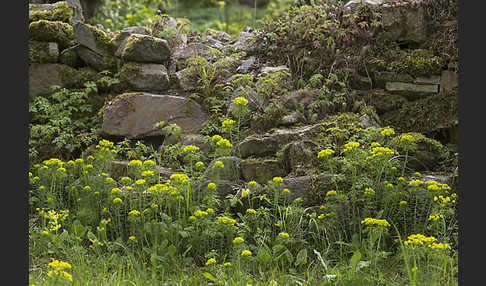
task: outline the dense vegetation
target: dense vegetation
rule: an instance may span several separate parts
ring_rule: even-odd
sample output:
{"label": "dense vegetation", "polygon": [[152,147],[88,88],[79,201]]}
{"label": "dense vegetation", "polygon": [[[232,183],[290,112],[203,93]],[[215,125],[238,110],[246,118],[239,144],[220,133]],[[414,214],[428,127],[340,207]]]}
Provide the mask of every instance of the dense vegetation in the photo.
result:
{"label": "dense vegetation", "polygon": [[[408,49],[377,35],[382,27],[380,12],[363,6],[348,14],[341,1],[327,1],[318,5],[297,7],[288,1],[270,1],[267,6],[242,8],[239,3],[203,1],[196,5],[189,1],[104,1],[90,21],[113,31],[136,25],[155,27],[162,14],[187,18],[188,30],[223,29],[234,35],[248,25],[259,27],[256,56],[274,65],[288,65],[288,69],[256,78],[250,74],[231,75],[248,53],[213,49],[210,57],[195,55],[186,60],[186,76],[196,87],[188,97],[199,103],[211,116],[200,133],[202,145],[182,144],[181,128],[176,124],[158,123],[152,128],[165,130],[166,135],[143,140],[110,137],[100,132],[104,104],[122,92],[124,87],[118,73],[108,71],[86,74],[81,82],[68,88],[56,86],[50,95],[32,98],[29,105],[29,284],[34,285],[458,285],[457,158],[444,145],[417,132],[404,132],[402,126],[362,127],[359,116],[366,115],[379,122],[375,109],[350,86],[358,73],[380,71],[404,72],[416,76],[432,74],[457,61],[453,31],[443,37],[435,33],[421,49]],[[299,171],[306,175],[326,174],[327,180],[312,180],[312,193],[301,196],[286,186],[282,177],[276,176],[264,183],[249,180],[230,190],[221,178],[233,172],[232,160],[241,156],[240,143],[248,135],[258,135],[277,127],[282,117],[295,111],[298,117],[298,127],[331,122],[335,125],[320,129],[314,140],[319,148],[311,157],[317,167]],[[424,154],[424,143],[431,147],[437,169],[448,171],[448,183],[424,176],[413,163]],[[427,1],[427,13],[439,20],[454,17],[458,5],[449,0]],[[289,98],[310,95],[311,101],[305,105]],[[172,34],[161,31],[159,37],[170,39]],[[240,96],[230,99],[237,88],[241,90]],[[258,99],[256,104],[248,101],[249,94]],[[438,51],[437,43],[446,48]]]}

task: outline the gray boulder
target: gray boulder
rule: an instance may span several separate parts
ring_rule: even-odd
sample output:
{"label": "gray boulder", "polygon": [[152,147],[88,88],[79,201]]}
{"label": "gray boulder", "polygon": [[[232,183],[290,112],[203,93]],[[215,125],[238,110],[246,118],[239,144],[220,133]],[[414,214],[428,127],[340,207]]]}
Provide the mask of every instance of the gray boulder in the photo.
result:
{"label": "gray boulder", "polygon": [[163,39],[158,38],[147,35],[135,34],[131,34],[127,39],[127,40],[122,43],[120,47],[122,49],[121,58],[125,61],[143,62],[152,63],[165,63],[169,59],[171,52],[167,41]]}
{"label": "gray boulder", "polygon": [[112,47],[111,43],[111,39],[108,34],[104,31],[94,26],[80,22],[78,22],[73,26],[74,36],[74,40],[81,45],[102,56],[107,56],[111,54]]}
{"label": "gray boulder", "polygon": [[262,184],[266,184],[270,180],[271,180],[275,177],[285,177],[288,173],[283,163],[277,159],[247,159],[241,161],[241,170],[242,178],[246,181],[250,181],[252,180]]}
{"label": "gray boulder", "polygon": [[236,41],[230,46],[234,49],[244,51],[248,53],[251,53],[256,51],[258,47],[257,48],[256,37],[254,33],[253,33],[242,31],[236,37]]}
{"label": "gray boulder", "polygon": [[128,85],[131,90],[142,91],[150,91],[155,92],[166,91],[169,87],[169,78],[167,70],[165,66],[161,64],[145,63],[140,63],[131,62],[124,64],[120,70],[120,77],[121,81]]}
{"label": "gray boulder", "polygon": [[202,111],[200,106],[195,102],[186,98],[178,96],[153,94],[141,92],[133,92],[120,95],[106,105],[103,110],[103,115],[102,130],[105,134],[130,138],[142,138],[148,136],[166,135],[164,130],[153,130],[154,124],[161,121],[168,122],[171,117],[170,123],[176,123],[181,129],[182,133],[195,133],[202,129],[202,123],[208,119],[208,116]]}

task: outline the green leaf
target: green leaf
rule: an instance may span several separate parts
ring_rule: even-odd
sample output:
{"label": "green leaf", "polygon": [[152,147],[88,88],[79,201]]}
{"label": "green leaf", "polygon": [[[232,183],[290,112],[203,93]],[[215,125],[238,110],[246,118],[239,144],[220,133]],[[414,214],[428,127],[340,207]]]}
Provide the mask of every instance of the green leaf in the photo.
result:
{"label": "green leaf", "polygon": [[299,251],[296,257],[295,266],[298,266],[303,265],[307,263],[307,250],[304,248]]}
{"label": "green leaf", "polygon": [[259,249],[257,256],[258,261],[263,264],[265,265],[269,263],[270,262],[272,257],[271,256],[267,249],[261,248],[263,249]]}
{"label": "green leaf", "polygon": [[173,256],[176,253],[177,249],[172,243],[168,248],[167,253],[169,256]]}
{"label": "green leaf", "polygon": [[203,272],[205,273],[202,273],[204,277],[212,281],[212,282],[216,282],[216,278],[209,273],[207,272]]}
{"label": "green leaf", "polygon": [[353,251],[354,254],[353,255],[350,260],[350,265],[352,269],[355,269],[362,256],[360,252],[358,251]]}

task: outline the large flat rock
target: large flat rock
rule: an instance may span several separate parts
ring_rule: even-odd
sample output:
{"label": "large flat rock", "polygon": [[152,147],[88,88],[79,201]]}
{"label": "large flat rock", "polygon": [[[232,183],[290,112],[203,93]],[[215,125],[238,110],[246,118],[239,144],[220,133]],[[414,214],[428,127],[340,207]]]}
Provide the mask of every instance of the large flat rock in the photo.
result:
{"label": "large flat rock", "polygon": [[184,97],[169,95],[163,95],[140,92],[124,93],[117,97],[106,106],[103,111],[103,116],[102,131],[110,135],[119,136],[130,138],[142,138],[148,136],[166,135],[163,130],[153,130],[154,124],[161,121],[168,123],[176,123],[181,129],[182,133],[194,133],[202,129],[202,123],[209,118],[201,109],[200,105],[193,101]]}

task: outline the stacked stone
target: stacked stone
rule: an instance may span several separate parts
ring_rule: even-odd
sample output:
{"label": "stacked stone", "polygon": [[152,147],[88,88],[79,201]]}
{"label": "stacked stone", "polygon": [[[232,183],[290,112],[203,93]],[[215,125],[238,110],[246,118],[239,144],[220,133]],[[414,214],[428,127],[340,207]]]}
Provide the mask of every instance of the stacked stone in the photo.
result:
{"label": "stacked stone", "polygon": [[71,76],[74,72],[73,67],[79,64],[79,60],[76,54],[70,50],[75,44],[73,34],[73,24],[84,20],[82,15],[81,6],[78,0],[70,0],[49,4],[29,4],[29,95],[32,97],[51,93],[50,85],[69,86],[77,83],[73,81],[75,77],[67,78],[66,74]]}

